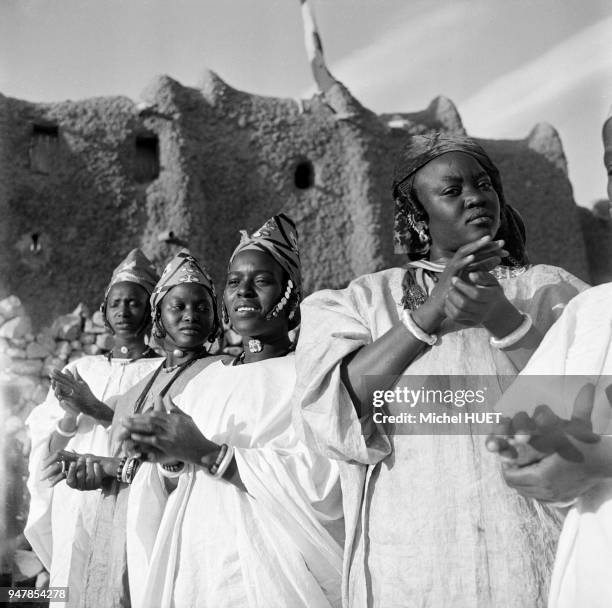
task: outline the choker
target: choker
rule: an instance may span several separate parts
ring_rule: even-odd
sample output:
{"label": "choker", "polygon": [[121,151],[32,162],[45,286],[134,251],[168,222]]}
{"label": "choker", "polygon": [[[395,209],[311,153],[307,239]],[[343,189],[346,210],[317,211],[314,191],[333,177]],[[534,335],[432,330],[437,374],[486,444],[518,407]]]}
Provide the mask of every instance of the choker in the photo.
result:
{"label": "choker", "polygon": [[263,346],[261,341],[257,339],[250,339],[248,343],[248,346],[249,352],[254,353],[258,353],[262,351],[263,350]]}
{"label": "choker", "polygon": [[[276,355],[272,356],[268,358],[277,358],[285,356],[294,351],[296,347],[296,343],[292,343],[288,349]],[[236,357],[232,363],[232,366],[236,366],[241,365],[245,363],[245,356],[246,354],[244,350],[240,355]]]}
{"label": "choker", "polygon": [[[135,361],[142,358],[146,358],[154,356],[157,356],[152,349],[148,346],[140,353],[135,356],[129,357],[130,351],[129,347],[125,346],[122,346],[118,349],[121,356],[116,358],[124,359],[128,359],[128,363]],[[106,355],[108,362],[110,363],[114,356],[112,348]]]}

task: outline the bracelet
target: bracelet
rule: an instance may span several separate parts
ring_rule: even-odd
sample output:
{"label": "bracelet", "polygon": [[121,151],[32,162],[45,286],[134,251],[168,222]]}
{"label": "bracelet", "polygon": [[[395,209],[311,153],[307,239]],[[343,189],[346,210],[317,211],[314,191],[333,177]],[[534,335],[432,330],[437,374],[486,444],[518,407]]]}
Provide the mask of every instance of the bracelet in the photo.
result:
{"label": "bracelet", "polygon": [[123,468],[126,462],[128,457],[126,456],[121,459],[117,468],[116,476],[115,476],[117,481],[121,483],[122,481],[122,476]]}
{"label": "bracelet", "polygon": [[222,444],[220,451],[214,464],[209,467],[209,473],[217,479],[222,478],[234,458],[234,449],[226,444]]}
{"label": "bracelet", "polygon": [[122,468],[121,481],[124,483],[131,484],[141,463],[140,459],[135,457],[131,457],[126,460]]}
{"label": "bracelet", "polygon": [[59,421],[58,421],[55,428],[55,432],[61,436],[67,438],[71,438],[75,436],[77,432],[78,425],[76,426],[75,427],[73,431],[68,432],[61,429]]}
{"label": "bracelet", "polygon": [[215,462],[208,467],[208,470],[211,475],[215,476],[215,475],[225,456],[228,450],[228,444],[222,444],[216,459]]}
{"label": "bracelet", "polygon": [[412,311],[408,309],[403,309],[400,318],[406,329],[416,338],[420,341],[432,346],[436,344],[438,338],[436,334],[429,334],[419,327],[412,317]]}
{"label": "bracelet", "polygon": [[161,475],[167,478],[175,478],[181,475],[185,467],[185,462],[178,462],[175,464],[158,464],[158,470]]}
{"label": "bracelet", "polygon": [[489,341],[492,346],[499,349],[505,349],[515,344],[525,337],[533,325],[533,321],[529,314],[521,312],[523,319],[522,323],[512,332],[502,338],[496,338],[492,336],[490,337]]}

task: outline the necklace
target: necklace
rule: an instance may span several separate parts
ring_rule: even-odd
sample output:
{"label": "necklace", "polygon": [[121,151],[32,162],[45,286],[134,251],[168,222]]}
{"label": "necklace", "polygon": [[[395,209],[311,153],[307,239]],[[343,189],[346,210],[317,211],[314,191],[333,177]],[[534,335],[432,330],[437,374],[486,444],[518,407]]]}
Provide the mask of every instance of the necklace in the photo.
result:
{"label": "necklace", "polygon": [[[144,389],[138,398],[134,407],[134,413],[140,413],[148,394],[152,387],[160,371],[164,368],[162,363],[152,375]],[[172,385],[181,375],[187,369],[201,357],[197,357],[177,366],[178,372],[170,379],[163,389],[159,392],[159,396],[163,398],[167,393]]]}
{"label": "necklace", "polygon": [[[157,355],[151,348],[150,346],[146,346],[144,350],[140,353],[136,353],[136,356],[133,356],[126,361],[121,363],[126,365],[135,361],[142,358],[147,358],[156,357]],[[120,358],[127,358],[130,352],[128,346],[121,346],[119,350],[121,354],[126,356]],[[114,356],[111,349],[106,355],[108,361],[110,364]]]}
{"label": "necklace", "polygon": [[[285,356],[291,352],[296,349],[296,343],[292,343],[288,349],[278,354],[271,356],[267,358],[277,358]],[[232,363],[232,366],[236,366],[245,364],[245,357],[246,353],[244,350],[241,354],[236,357]]]}

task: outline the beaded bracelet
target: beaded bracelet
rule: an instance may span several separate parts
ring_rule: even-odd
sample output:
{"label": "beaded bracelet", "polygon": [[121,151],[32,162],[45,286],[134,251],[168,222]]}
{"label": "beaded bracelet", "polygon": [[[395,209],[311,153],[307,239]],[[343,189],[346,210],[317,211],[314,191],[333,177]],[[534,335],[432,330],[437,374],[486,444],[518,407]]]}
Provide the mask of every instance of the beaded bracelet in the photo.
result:
{"label": "beaded bracelet", "polygon": [[185,462],[178,462],[175,464],[158,464],[158,470],[161,475],[168,478],[174,478],[179,476],[182,474],[185,467]]}
{"label": "beaded bracelet", "polygon": [[489,341],[492,346],[499,349],[504,349],[514,345],[515,344],[525,337],[533,325],[533,322],[529,314],[521,312],[523,319],[522,323],[513,331],[502,338],[496,338],[492,336],[490,337]]}
{"label": "beaded bracelet", "polygon": [[124,483],[131,484],[141,463],[140,459],[135,457],[131,457],[133,458],[128,458],[122,469],[122,482]]}
{"label": "beaded bracelet", "polygon": [[121,483],[122,481],[122,477],[123,469],[128,458],[126,455],[125,457],[121,458],[121,459],[117,468],[116,477],[117,481]]}

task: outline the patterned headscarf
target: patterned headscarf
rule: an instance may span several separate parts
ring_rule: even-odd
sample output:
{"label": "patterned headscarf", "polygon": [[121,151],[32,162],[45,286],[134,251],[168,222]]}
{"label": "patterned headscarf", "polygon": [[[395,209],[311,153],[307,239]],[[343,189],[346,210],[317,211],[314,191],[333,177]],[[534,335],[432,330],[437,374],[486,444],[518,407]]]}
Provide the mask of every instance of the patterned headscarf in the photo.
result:
{"label": "patterned headscarf", "polygon": [[151,312],[155,330],[158,335],[163,335],[164,331],[160,324],[160,304],[165,295],[174,287],[181,284],[193,283],[202,285],[210,294],[213,302],[214,316],[214,327],[211,337],[211,342],[216,336],[220,327],[216,294],[212,279],[204,266],[198,262],[188,249],[184,248],[177,253],[166,266],[159,281],[155,287],[150,298]]}
{"label": "patterned headscarf", "polygon": [[154,287],[159,279],[159,276],[155,267],[152,263],[143,253],[140,249],[135,248],[131,250],[121,263],[114,270],[110,281],[105,291],[105,301],[111,289],[114,285],[120,282],[130,282],[135,283],[143,287],[150,296]]}
{"label": "patterned headscarf", "polygon": [[504,239],[506,248],[511,254],[501,262],[506,265],[521,266],[528,263],[525,247],[526,236],[524,223],[518,212],[506,203],[499,171],[482,147],[474,140],[466,136],[434,133],[428,135],[414,135],[401,153],[394,170],[393,195],[395,202],[395,253],[406,254],[412,259],[425,258],[429,250],[429,239],[426,213],[413,191],[413,181],[417,171],[436,158],[449,152],[463,152],[475,158],[489,176],[500,201],[500,228],[495,238]]}
{"label": "patterned headscarf", "polygon": [[[107,302],[110,291],[114,285],[123,282],[131,282],[139,285],[144,288],[149,296],[158,280],[159,276],[155,267],[152,263],[143,253],[140,249],[134,248],[128,254],[114,270],[110,281],[105,291],[104,298],[100,307],[107,330],[114,334],[114,331],[107,318]],[[149,326],[148,313],[140,329],[140,333],[148,331]]]}
{"label": "patterned headscarf", "polygon": [[290,330],[299,324],[299,304],[302,294],[301,266],[298,245],[298,233],[294,222],[286,215],[281,213],[267,220],[264,225],[249,236],[247,232],[242,229],[240,242],[234,251],[230,259],[229,266],[240,252],[251,250],[262,251],[272,256],[275,261],[281,266],[293,283],[293,299],[295,310],[295,315],[289,324]]}

